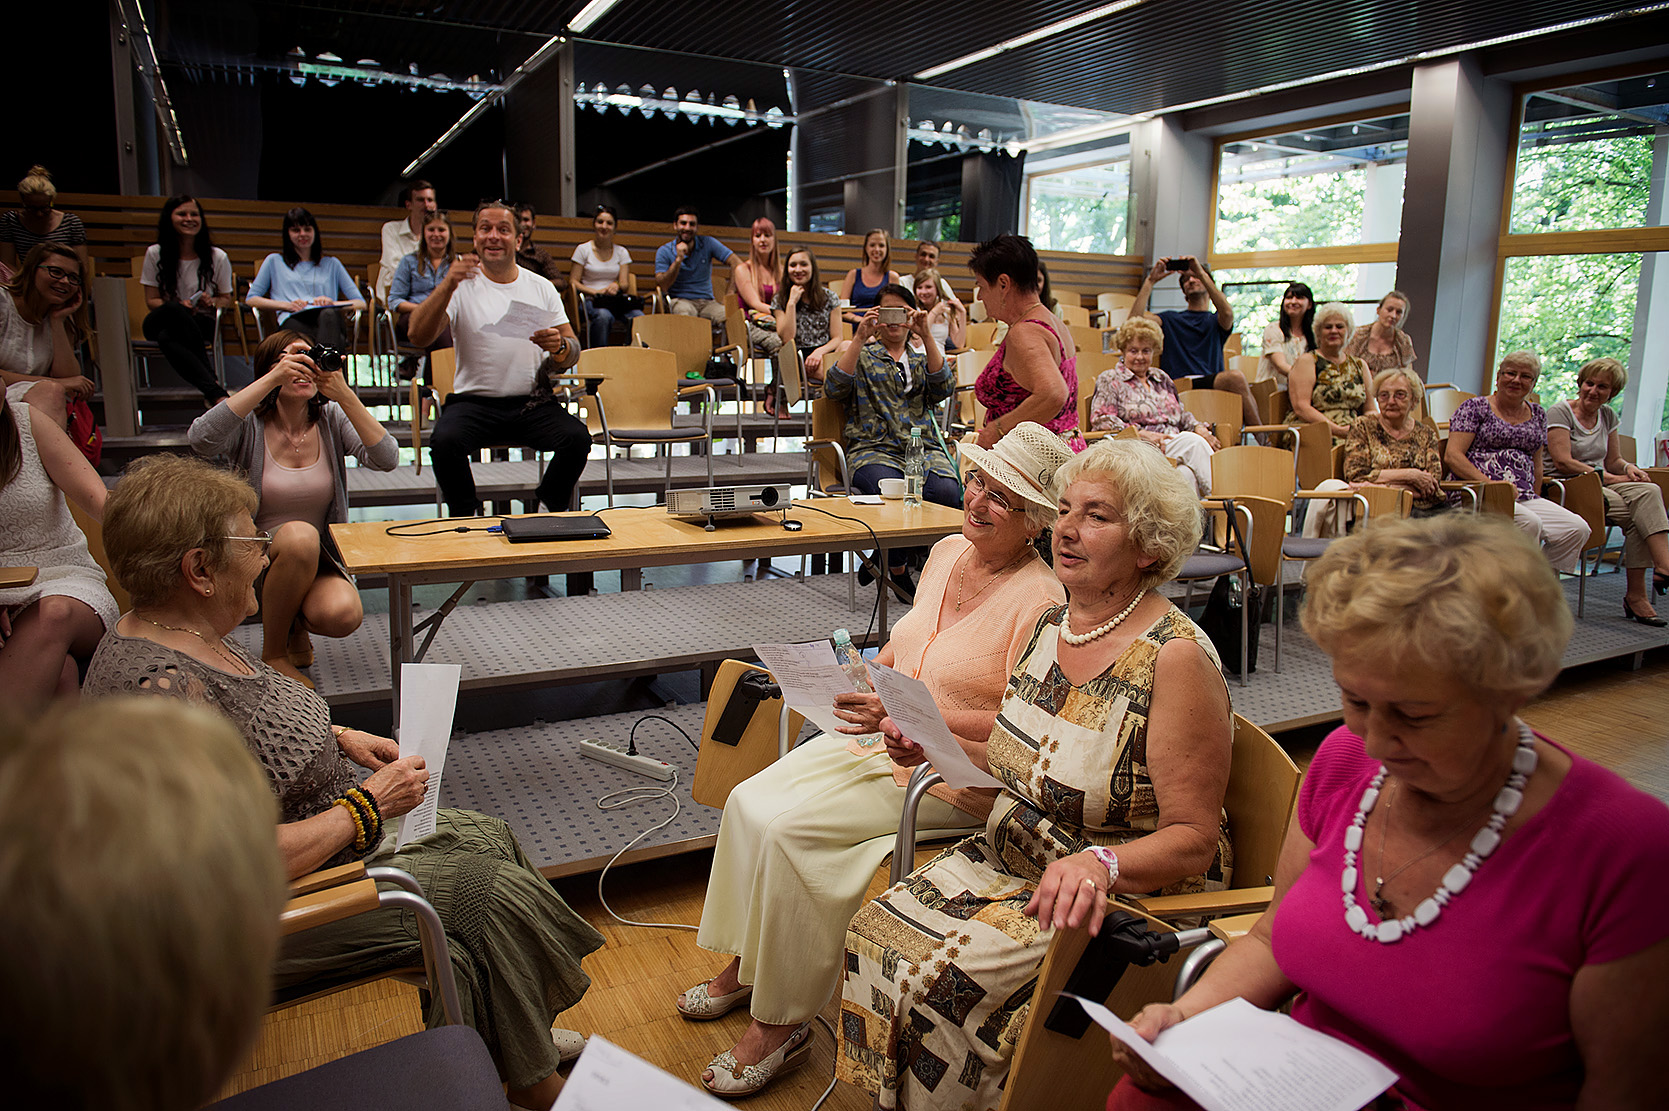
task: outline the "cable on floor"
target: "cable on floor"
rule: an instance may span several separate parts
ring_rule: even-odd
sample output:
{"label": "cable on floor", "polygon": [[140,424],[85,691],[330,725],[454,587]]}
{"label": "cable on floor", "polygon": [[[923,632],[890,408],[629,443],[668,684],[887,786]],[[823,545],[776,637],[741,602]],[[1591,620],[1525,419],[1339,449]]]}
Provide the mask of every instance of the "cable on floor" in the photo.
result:
{"label": "cable on floor", "polygon": [[[608,872],[621,857],[649,835],[672,823],[681,814],[681,803],[675,792],[678,785],[678,769],[674,767],[672,780],[663,788],[635,786],[608,793],[595,802],[599,810],[609,811],[663,797],[670,799],[674,807],[672,814],[664,820],[645,829],[614,855],[602,869],[597,882],[598,898],[606,912],[617,921],[626,925],[651,928],[669,928],[696,931],[698,926],[680,923],[652,922],[629,919],[616,912],[608,902],[603,889]],[[660,715],[650,714],[640,718],[634,725],[628,738],[628,753],[636,755],[635,740],[636,732],[646,721],[657,720],[669,725],[699,750],[698,746],[685,730],[670,719]]]}

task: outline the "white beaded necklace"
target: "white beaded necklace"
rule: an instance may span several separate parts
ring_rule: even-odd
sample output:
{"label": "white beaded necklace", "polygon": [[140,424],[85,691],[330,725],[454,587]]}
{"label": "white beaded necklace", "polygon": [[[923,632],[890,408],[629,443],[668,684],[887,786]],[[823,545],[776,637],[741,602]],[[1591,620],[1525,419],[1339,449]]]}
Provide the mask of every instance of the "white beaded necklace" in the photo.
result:
{"label": "white beaded necklace", "polygon": [[1365,939],[1391,945],[1421,926],[1430,927],[1440,915],[1442,908],[1466,888],[1478,867],[1500,845],[1502,828],[1522,805],[1524,788],[1539,763],[1533,734],[1528,725],[1519,722],[1519,739],[1507,780],[1494,799],[1492,816],[1473,838],[1465,856],[1447,871],[1435,893],[1418,904],[1411,915],[1370,924],[1365,910],[1356,903],[1355,892],[1358,876],[1357,857],[1362,845],[1365,823],[1378,798],[1388,770],[1382,765],[1366,789],[1353,821],[1344,834],[1344,866],[1341,883],[1346,925]]}
{"label": "white beaded necklace", "polygon": [[1063,616],[1059,636],[1068,644],[1076,647],[1090,642],[1114,630],[1130,615],[1148,592],[1143,588],[1122,611],[1108,621],[1084,634],[1072,634],[1069,625],[1070,615]]}

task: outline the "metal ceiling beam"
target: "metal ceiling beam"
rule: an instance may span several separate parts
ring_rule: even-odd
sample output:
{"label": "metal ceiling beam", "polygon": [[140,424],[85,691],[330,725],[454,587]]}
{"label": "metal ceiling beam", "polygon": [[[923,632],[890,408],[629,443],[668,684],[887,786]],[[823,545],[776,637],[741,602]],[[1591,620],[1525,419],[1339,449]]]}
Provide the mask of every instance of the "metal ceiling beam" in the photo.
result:
{"label": "metal ceiling beam", "polygon": [[410,178],[421,165],[436,155],[470,124],[524,79],[553,57],[568,40],[562,34],[550,38],[512,72],[498,89],[479,100],[426,150],[403,169],[402,176]]}
{"label": "metal ceiling beam", "polygon": [[126,28],[136,67],[149,83],[155,110],[164,130],[173,160],[179,166],[189,166],[189,160],[179,122],[171,102],[165,81],[161,75],[153,39],[138,0],[114,0]]}
{"label": "metal ceiling beam", "polygon": [[1607,98],[1595,93],[1586,98],[1569,91],[1549,91],[1532,94],[1548,100],[1567,105],[1656,127],[1662,126],[1664,121],[1632,112],[1617,106],[1614,98]]}

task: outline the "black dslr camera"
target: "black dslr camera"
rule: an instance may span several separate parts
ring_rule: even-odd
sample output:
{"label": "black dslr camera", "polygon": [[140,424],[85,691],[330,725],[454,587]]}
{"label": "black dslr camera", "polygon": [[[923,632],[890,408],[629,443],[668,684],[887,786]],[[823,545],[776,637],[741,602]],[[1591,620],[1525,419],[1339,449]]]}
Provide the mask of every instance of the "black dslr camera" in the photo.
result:
{"label": "black dslr camera", "polygon": [[343,352],[321,344],[317,344],[306,352],[307,356],[322,373],[339,373],[343,371],[345,364],[345,356]]}

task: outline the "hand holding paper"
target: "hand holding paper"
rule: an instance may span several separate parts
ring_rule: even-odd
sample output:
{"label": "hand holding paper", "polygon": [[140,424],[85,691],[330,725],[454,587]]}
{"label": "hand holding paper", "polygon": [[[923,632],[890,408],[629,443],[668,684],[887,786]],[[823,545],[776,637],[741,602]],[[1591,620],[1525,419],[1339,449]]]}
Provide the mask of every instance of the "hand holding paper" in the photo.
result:
{"label": "hand holding paper", "polygon": [[398,848],[434,832],[444,767],[451,733],[461,669],[458,664],[402,664],[402,689],[399,737],[401,756],[422,755],[430,774],[424,798],[402,821],[397,841]]}
{"label": "hand holding paper", "polygon": [[534,333],[556,325],[558,314],[553,310],[542,309],[537,306],[514,300],[503,317],[498,321],[484,327],[482,331],[515,339],[530,339]]}
{"label": "hand holding paper", "polygon": [[822,640],[801,644],[778,644],[752,645],[753,650],[781,688],[785,702],[824,733],[837,734],[848,724],[834,714],[833,706],[836,696],[853,693],[852,681],[839,666],[829,641]]}
{"label": "hand holding paper", "polygon": [[945,722],[926,684],[893,669],[872,661],[869,666],[872,681],[890,718],[904,736],[920,745],[947,785],[953,788],[984,787],[1002,787],[1001,783],[972,762]]}

